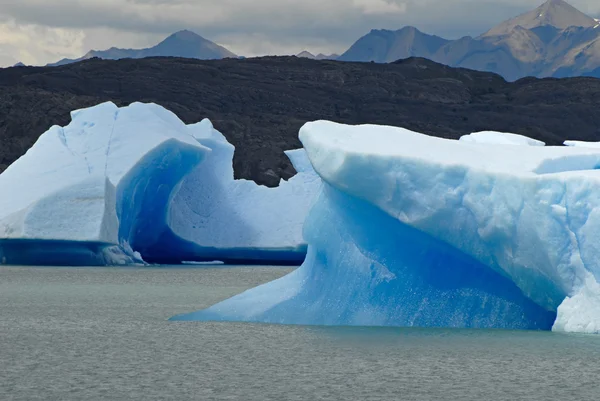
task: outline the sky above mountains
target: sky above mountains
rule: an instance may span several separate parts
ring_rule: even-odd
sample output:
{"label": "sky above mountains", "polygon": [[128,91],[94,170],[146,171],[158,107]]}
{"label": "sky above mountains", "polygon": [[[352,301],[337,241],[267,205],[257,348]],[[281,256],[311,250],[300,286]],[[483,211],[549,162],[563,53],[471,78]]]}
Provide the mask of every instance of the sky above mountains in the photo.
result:
{"label": "sky above mountains", "polygon": [[[315,53],[341,53],[360,37],[373,29],[398,29],[406,25],[412,25],[425,32],[452,39],[467,35],[478,35],[502,21],[539,6],[543,0],[303,0],[194,0],[1,0],[0,15],[0,66],[11,65],[19,61],[29,64],[45,64],[66,57],[71,58],[78,57],[92,49],[105,49],[112,46],[138,48],[154,45],[176,30],[190,29],[240,55],[251,56],[270,54],[295,54],[305,49]],[[600,2],[596,0],[570,0],[571,4],[591,16],[600,16]]]}

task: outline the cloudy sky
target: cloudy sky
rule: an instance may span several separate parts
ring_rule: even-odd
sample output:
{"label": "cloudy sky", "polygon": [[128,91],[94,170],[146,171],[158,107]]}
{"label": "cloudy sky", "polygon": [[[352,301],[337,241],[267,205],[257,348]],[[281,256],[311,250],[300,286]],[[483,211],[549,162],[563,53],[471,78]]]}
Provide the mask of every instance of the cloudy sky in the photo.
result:
{"label": "cloudy sky", "polygon": [[[105,49],[112,46],[137,48],[151,46],[175,31],[189,29],[228,48],[238,55],[293,54],[305,49],[317,53],[343,52],[357,39],[373,28],[398,29],[406,25],[413,25],[426,32],[450,38],[479,34],[505,19],[537,7],[544,0],[0,0],[0,65],[11,65],[19,61],[34,65],[44,64],[65,57],[78,57],[93,49]],[[570,0],[571,4],[592,16],[600,16],[600,0]]]}

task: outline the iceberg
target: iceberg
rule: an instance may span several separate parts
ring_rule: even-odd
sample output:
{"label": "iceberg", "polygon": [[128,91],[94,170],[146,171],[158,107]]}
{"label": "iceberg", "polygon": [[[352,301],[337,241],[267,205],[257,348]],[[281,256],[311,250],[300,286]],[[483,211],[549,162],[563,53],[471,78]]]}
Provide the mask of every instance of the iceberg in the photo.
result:
{"label": "iceberg", "polygon": [[161,261],[248,260],[259,262],[277,261],[300,264],[305,257],[306,245],[302,237],[302,226],[313,199],[321,188],[320,179],[312,169],[304,150],[289,151],[288,155],[300,173],[277,188],[267,188],[245,180],[234,180],[232,165],[234,148],[207,120],[187,126],[177,116],[158,105],[137,103],[120,108],[109,102],[88,109],[72,111],[72,122],[66,128],[54,126],[40,137],[30,150],[0,175],[0,264],[110,265]]}
{"label": "iceberg", "polygon": [[506,145],[540,146],[545,146],[544,142],[518,134],[493,131],[481,131],[459,137],[459,141],[475,143],[495,144]]}
{"label": "iceberg", "polygon": [[72,121],[66,128],[55,126],[41,136],[31,149],[0,175],[0,262],[14,264],[100,264],[129,263],[139,261],[139,255],[128,251],[138,243],[150,240],[160,222],[155,218],[165,209],[172,192],[182,178],[194,168],[210,151],[186,132],[186,127],[175,115],[156,105],[136,103],[120,109],[110,102],[85,110],[71,112]]}
{"label": "iceberg", "polygon": [[305,124],[300,133],[300,138],[314,168],[324,182],[321,192],[305,223],[304,234],[309,245],[307,258],[302,266],[287,276],[245,292],[202,311],[176,316],[172,320],[219,320],[298,324],[404,326],[534,329],[596,333],[600,331],[600,251],[597,240],[600,230],[600,150],[580,147],[497,146],[487,143],[440,139],[399,128],[373,125],[349,126],[323,121]]}
{"label": "iceberg", "polygon": [[213,151],[192,173],[184,178],[167,210],[167,228],[156,243],[148,243],[147,247],[137,249],[149,260],[162,263],[171,263],[185,260],[202,261],[219,260],[228,263],[248,264],[253,263],[288,264],[300,265],[305,258],[307,245],[302,236],[302,227],[311,206],[321,187],[321,180],[314,171],[303,148],[286,152],[297,172],[290,180],[281,182],[277,188],[268,188],[247,180],[234,180],[233,162],[234,148],[212,125],[208,119],[190,127],[195,138]]}

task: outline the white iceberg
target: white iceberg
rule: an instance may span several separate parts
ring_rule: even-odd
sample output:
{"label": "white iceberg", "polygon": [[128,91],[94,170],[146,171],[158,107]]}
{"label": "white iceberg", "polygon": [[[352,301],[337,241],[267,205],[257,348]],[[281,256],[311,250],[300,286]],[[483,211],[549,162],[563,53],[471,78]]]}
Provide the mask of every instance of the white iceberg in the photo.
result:
{"label": "white iceberg", "polygon": [[493,131],[481,131],[462,136],[459,140],[465,142],[488,144],[511,145],[534,146],[545,146],[544,142],[518,134]]}
{"label": "white iceberg", "polygon": [[307,259],[301,267],[286,277],[245,292],[205,310],[172,318],[176,320],[230,320],[298,324],[475,327],[521,329],[550,329],[593,333],[600,331],[600,291],[597,281],[600,275],[600,179],[600,150],[587,148],[520,146],[496,146],[435,138],[398,128],[381,126],[349,126],[321,121],[305,124],[300,133],[300,138],[316,171],[326,183],[303,228],[309,247]]}
{"label": "white iceberg", "polygon": [[302,262],[307,248],[302,238],[302,225],[313,198],[320,188],[320,178],[310,169],[303,150],[291,152],[293,162],[301,171],[297,176],[275,188],[261,187],[250,181],[234,180],[232,166],[233,148],[208,120],[192,125],[186,125],[170,112],[158,105],[135,103],[121,109],[109,102],[87,109],[72,112],[72,122],[64,128],[56,126],[44,133],[29,151],[0,175],[0,263],[27,264],[117,264],[140,262],[142,257],[148,261],[249,260],[260,262],[277,261],[295,263]]}

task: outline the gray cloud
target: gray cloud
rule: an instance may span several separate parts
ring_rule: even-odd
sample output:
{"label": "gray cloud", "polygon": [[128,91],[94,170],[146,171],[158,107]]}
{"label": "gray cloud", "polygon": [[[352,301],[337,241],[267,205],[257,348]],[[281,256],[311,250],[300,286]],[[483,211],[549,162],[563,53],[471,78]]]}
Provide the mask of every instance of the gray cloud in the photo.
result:
{"label": "gray cloud", "polygon": [[[342,51],[372,28],[397,29],[406,25],[413,25],[426,32],[450,38],[480,34],[502,20],[536,7],[543,0],[281,0],[157,0],[24,0],[1,0],[0,21],[7,19],[23,24],[82,31],[89,37],[83,43],[91,47],[116,45],[125,46],[143,43],[150,45],[159,38],[181,29],[191,29],[212,40],[230,47],[239,54],[290,53],[305,48],[317,51]],[[573,0],[572,4],[590,15],[600,15],[600,3],[596,0]],[[127,43],[120,42],[125,37]],[[107,44],[108,39],[115,41]]]}

